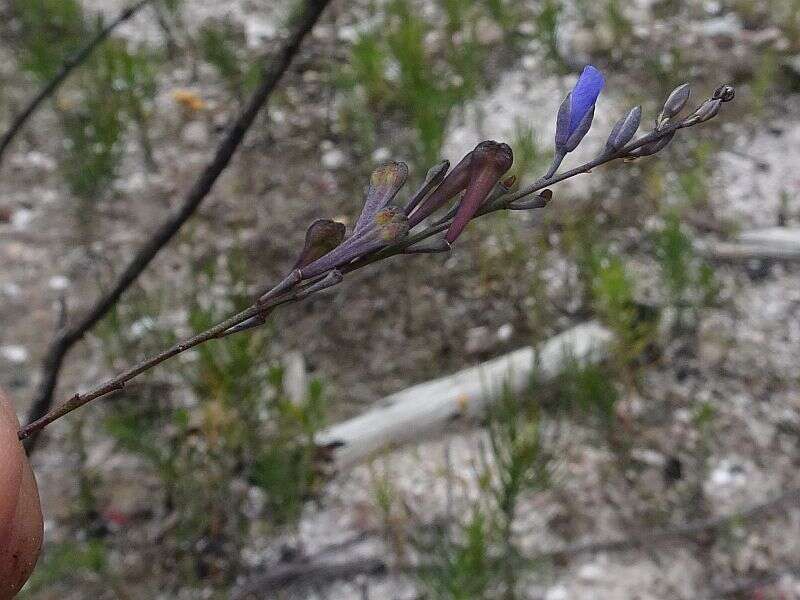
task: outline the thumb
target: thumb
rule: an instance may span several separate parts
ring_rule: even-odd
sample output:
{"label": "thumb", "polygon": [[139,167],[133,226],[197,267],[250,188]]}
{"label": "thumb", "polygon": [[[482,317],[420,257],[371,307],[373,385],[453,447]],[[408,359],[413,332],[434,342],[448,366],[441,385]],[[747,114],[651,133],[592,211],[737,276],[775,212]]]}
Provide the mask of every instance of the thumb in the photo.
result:
{"label": "thumb", "polygon": [[10,401],[0,389],[0,600],[11,599],[29,577],[35,565],[42,544],[42,515],[36,483],[22,446],[17,437],[18,422]]}

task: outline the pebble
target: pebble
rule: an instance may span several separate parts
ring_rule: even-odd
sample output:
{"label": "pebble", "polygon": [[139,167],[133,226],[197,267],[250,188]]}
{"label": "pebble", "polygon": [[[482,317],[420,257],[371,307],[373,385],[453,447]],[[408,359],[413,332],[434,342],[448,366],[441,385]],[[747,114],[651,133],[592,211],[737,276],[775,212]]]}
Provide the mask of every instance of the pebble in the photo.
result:
{"label": "pebble", "polygon": [[512,338],[514,331],[514,327],[509,323],[505,323],[498,328],[496,334],[498,340],[502,342],[506,342]]}
{"label": "pebble", "polygon": [[7,282],[0,285],[0,290],[6,297],[14,298],[20,295],[21,291],[20,286],[15,283],[11,282]]}
{"label": "pebble", "polygon": [[48,172],[55,171],[57,164],[55,160],[41,152],[37,151],[31,151],[21,156],[17,155],[12,163],[16,166],[23,167],[27,167]]}
{"label": "pebble", "polygon": [[604,570],[601,566],[595,563],[589,563],[584,565],[578,570],[578,578],[586,582],[595,582],[602,578]]}
{"label": "pebble", "polygon": [[559,584],[547,590],[544,596],[545,600],[569,600],[570,597],[567,588],[563,584]]}
{"label": "pebble", "polygon": [[389,148],[385,147],[379,147],[373,152],[372,156],[373,162],[380,163],[389,160],[391,156],[391,152]]}
{"label": "pebble", "polygon": [[490,331],[488,327],[484,326],[480,326],[469,329],[467,333],[465,345],[465,351],[469,354],[476,354],[486,351],[492,347],[492,341]]}
{"label": "pebble", "polygon": [[478,22],[476,26],[476,38],[479,43],[483,45],[488,45],[496,43],[502,40],[504,35],[503,29],[493,20],[483,16]]}
{"label": "pebble", "polygon": [[15,364],[20,364],[27,361],[29,355],[27,350],[23,346],[15,345],[8,345],[0,347],[0,355],[9,362]]}
{"label": "pebble", "polygon": [[325,141],[321,145],[323,152],[321,157],[321,161],[324,168],[329,169],[336,169],[342,166],[345,162],[347,157],[343,151],[337,148],[333,147],[333,143],[329,141]]}
{"label": "pebble", "polygon": [[741,465],[734,463],[727,459],[723,459],[711,473],[709,477],[708,484],[712,487],[718,488],[727,487],[740,487],[747,484],[747,477]]}
{"label": "pebble", "polygon": [[48,281],[48,286],[51,290],[58,291],[62,291],[68,288],[70,283],[68,278],[62,275],[56,275],[51,277]]}
{"label": "pebble", "polygon": [[184,128],[182,134],[182,138],[184,142],[190,145],[200,147],[206,146],[209,141],[209,134],[206,125],[200,121],[190,121]]}
{"label": "pebble", "polygon": [[22,207],[14,212],[11,217],[11,223],[13,227],[19,230],[27,229],[28,226],[33,219],[33,211]]}

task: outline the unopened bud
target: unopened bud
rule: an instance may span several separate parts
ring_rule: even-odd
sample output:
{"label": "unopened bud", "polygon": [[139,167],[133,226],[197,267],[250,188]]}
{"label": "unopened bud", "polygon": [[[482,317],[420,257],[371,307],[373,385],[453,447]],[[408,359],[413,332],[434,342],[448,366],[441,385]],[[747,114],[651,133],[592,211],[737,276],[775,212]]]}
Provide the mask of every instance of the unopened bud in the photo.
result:
{"label": "unopened bud", "polygon": [[511,210],[527,210],[543,208],[547,206],[552,197],[552,192],[549,190],[545,190],[538,195],[531,198],[525,198],[519,199],[509,204],[508,207]]}
{"label": "unopened bud", "polygon": [[640,124],[642,112],[641,106],[637,106],[630,110],[628,114],[617,122],[613,128],[606,142],[606,153],[619,152],[633,137],[638,129]]}
{"label": "unopened bud", "polygon": [[723,102],[728,102],[734,99],[735,95],[735,91],[734,87],[728,84],[724,84],[715,89],[711,99],[719,99]]}
{"label": "unopened bud", "polygon": [[689,84],[686,83],[679,86],[672,91],[664,104],[663,108],[656,121],[657,127],[660,128],[670,119],[678,114],[684,107],[688,101],[691,91]]}
{"label": "unopened bud", "polygon": [[711,119],[717,115],[723,102],[724,101],[720,98],[708,100],[699,107],[693,116],[697,123],[701,123]]}
{"label": "unopened bud", "polygon": [[640,157],[652,155],[658,152],[664,148],[670,143],[676,132],[671,130],[669,133],[658,139],[643,145],[638,149],[634,151],[634,156]]}

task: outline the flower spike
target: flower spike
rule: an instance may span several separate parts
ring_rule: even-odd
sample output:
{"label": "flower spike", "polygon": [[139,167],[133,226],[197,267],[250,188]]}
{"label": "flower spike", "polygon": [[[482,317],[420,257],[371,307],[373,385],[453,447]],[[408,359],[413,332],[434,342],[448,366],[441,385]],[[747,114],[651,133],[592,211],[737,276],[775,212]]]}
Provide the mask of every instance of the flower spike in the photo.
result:
{"label": "flower spike", "polygon": [[472,153],[469,171],[469,180],[464,197],[459,204],[459,208],[444,238],[450,245],[457,239],[463,230],[493,190],[495,186],[512,165],[513,161],[513,153],[510,147],[506,144],[493,141],[484,141],[479,144]]}

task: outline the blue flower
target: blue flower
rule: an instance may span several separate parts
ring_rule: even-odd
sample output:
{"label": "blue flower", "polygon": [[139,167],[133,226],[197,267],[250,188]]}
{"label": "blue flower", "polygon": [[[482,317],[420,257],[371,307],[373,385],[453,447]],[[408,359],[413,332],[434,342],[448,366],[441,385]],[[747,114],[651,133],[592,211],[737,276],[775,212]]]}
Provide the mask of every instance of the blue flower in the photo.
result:
{"label": "blue flower", "polygon": [[555,142],[556,150],[560,153],[567,153],[575,149],[590,127],[594,112],[594,107],[598,97],[605,83],[604,77],[599,70],[589,64],[584,69],[573,89],[567,96],[560,107],[557,119]]}

